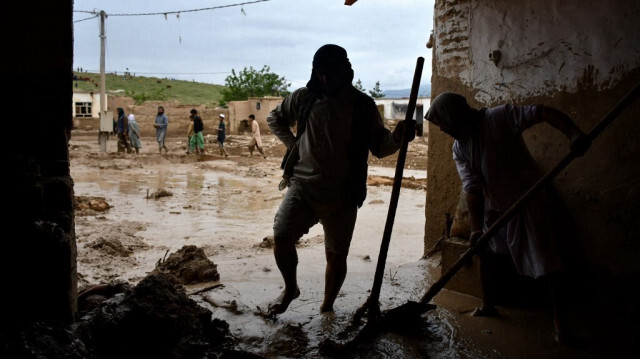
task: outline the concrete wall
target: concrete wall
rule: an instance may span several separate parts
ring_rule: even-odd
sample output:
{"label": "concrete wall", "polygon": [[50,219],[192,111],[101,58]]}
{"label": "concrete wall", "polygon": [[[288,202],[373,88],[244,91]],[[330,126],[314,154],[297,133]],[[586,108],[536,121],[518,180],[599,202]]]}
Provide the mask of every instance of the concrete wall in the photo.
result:
{"label": "concrete wall", "polygon": [[[100,105],[100,93],[73,93],[72,104],[72,116],[76,118],[76,103],[79,102],[92,103],[91,114],[91,118],[99,119]],[[107,107],[108,105],[108,98],[107,100]]]}
{"label": "concrete wall", "polygon": [[[435,0],[432,98],[444,91],[453,91],[465,95],[472,106],[477,108],[511,102],[518,104],[539,103],[555,107],[570,115],[583,131],[588,132],[640,79],[640,6],[634,1],[528,0],[523,1]],[[578,241],[573,244],[574,254],[590,265],[615,275],[636,275],[640,273],[637,259],[640,252],[640,210],[637,205],[640,198],[640,141],[640,120],[640,101],[636,101],[597,138],[585,157],[575,160],[556,179],[554,184],[576,228]],[[446,213],[454,215],[460,192],[460,182],[451,157],[451,138],[429,124],[428,173],[425,232],[425,248],[430,248],[442,234]],[[525,140],[543,172],[554,166],[567,150],[568,139],[545,123],[526,131]],[[500,51],[502,58],[495,64],[488,56],[494,50]]]}
{"label": "concrete wall", "polygon": [[[383,119],[388,120],[404,120],[406,115],[406,107],[409,102],[409,98],[379,98],[375,99],[375,102],[378,106],[382,105],[384,109],[383,115]],[[430,98],[418,98],[416,102],[416,106],[422,106],[425,114],[429,107],[430,102]],[[403,111],[400,109],[405,105],[405,110]],[[413,117],[415,120],[415,112]],[[393,106],[398,105],[400,106]]]}

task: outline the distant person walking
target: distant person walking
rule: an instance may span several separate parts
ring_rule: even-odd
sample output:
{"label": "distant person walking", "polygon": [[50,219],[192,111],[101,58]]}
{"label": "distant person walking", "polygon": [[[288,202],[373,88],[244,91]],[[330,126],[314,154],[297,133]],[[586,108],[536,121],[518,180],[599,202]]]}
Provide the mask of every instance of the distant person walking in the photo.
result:
{"label": "distant person walking", "polygon": [[131,147],[135,149],[136,154],[138,154],[141,147],[140,132],[139,126],[133,114],[129,114],[128,119],[129,135]]}
{"label": "distant person walking", "polygon": [[154,127],[156,130],[156,139],[158,143],[159,149],[159,153],[161,153],[162,149],[165,149],[165,154],[169,151],[165,145],[166,134],[168,126],[168,122],[169,122],[168,118],[164,112],[164,108],[161,106],[159,106],[157,115],[155,120]]}
{"label": "distant person walking", "polygon": [[253,152],[256,147],[258,151],[263,157],[265,159],[267,158],[263,150],[260,132],[259,125],[255,120],[255,116],[250,113],[249,118],[252,131],[252,138],[249,143],[248,148],[251,156],[253,156]]}
{"label": "distant person walking", "polygon": [[189,128],[188,126],[187,137],[187,149],[186,153],[188,156],[191,152],[191,139],[194,134],[195,134],[194,129],[194,123],[192,118],[190,116]]}
{"label": "distant person walking", "polygon": [[117,150],[118,153],[124,152],[126,148],[127,153],[131,153],[132,151],[129,141],[129,129],[128,120],[122,107],[117,108],[118,117],[116,125],[117,137],[118,137]]}
{"label": "distant person walking", "polygon": [[193,109],[189,112],[191,113],[190,117],[193,123],[193,135],[190,136],[189,141],[189,151],[195,150],[196,155],[204,155],[204,140],[203,131],[204,127],[202,119],[197,114],[197,109]]}
{"label": "distant person walking", "polygon": [[217,141],[221,156],[227,157],[229,156],[224,146],[224,142],[226,138],[226,134],[225,115],[220,113],[219,118],[219,125],[217,131]]}

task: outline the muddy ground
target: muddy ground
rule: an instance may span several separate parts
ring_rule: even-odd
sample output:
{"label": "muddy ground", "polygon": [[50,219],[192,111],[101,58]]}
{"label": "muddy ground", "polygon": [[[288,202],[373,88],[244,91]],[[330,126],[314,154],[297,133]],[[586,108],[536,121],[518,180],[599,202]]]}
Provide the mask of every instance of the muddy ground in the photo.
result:
{"label": "muddy ground", "polygon": [[[203,158],[185,154],[186,148],[183,139],[167,138],[168,154],[158,154],[155,138],[144,138],[141,154],[117,154],[115,137],[108,140],[107,153],[101,153],[95,132],[74,131],[70,143],[71,172],[77,199],[76,224],[78,283],[80,289],[117,281],[135,286],[173,253],[186,246],[196,246],[215,266],[217,273],[185,286],[186,293],[201,306],[211,311],[214,318],[226,321],[239,349],[262,356],[283,358],[322,357],[318,346],[327,338],[336,339],[349,323],[353,314],[367,299],[372,284],[389,202],[396,155],[380,160],[371,158],[368,197],[359,213],[348,263],[349,273],[335,305],[335,313],[320,315],[319,308],[323,293],[325,260],[321,226],[316,226],[300,241],[298,274],[301,296],[291,304],[288,311],[273,321],[259,315],[259,308],[264,308],[282,291],[282,280],[274,261],[269,237],[272,233],[273,218],[284,193],[277,188],[281,173],[279,166],[285,148],[272,135],[262,136],[268,158],[249,157],[246,147],[249,136],[230,136],[226,145],[230,157],[220,157],[215,143],[208,143]],[[380,358],[483,358],[528,357],[513,354],[529,352],[527,341],[506,344],[497,349],[488,338],[502,328],[494,322],[468,320],[468,313],[478,303],[478,299],[445,292],[435,300],[441,306],[423,317],[422,324],[410,333],[398,334],[386,333],[350,356]],[[427,139],[417,138],[409,147],[403,181],[380,299],[380,309],[385,310],[418,298],[439,273],[439,255],[423,260],[424,215]],[[550,357],[568,357],[566,350],[555,348]],[[540,323],[550,319],[549,313],[543,312]],[[504,335],[518,335],[518,330]]]}

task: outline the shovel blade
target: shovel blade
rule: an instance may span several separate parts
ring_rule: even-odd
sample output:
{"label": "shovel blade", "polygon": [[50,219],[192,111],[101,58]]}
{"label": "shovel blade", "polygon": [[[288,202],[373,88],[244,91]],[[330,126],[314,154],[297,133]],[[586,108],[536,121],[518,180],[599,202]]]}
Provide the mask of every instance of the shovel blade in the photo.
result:
{"label": "shovel blade", "polygon": [[424,303],[412,301],[407,301],[409,302],[387,311],[383,315],[383,320],[390,326],[402,326],[409,322],[418,320],[425,312],[435,309],[435,305],[428,303]]}

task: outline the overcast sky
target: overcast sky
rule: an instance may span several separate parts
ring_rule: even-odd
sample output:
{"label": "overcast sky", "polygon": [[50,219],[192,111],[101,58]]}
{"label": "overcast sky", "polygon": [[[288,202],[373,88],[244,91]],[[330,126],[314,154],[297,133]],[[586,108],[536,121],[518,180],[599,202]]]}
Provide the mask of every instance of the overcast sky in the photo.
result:
{"label": "overcast sky", "polygon": [[77,11],[105,11],[108,16],[106,20],[106,72],[120,72],[127,70],[137,75],[165,77],[224,85],[224,80],[233,68],[237,71],[250,66],[258,70],[267,64],[272,72],[285,77],[291,84],[290,90],[304,86],[309,77],[313,55],[318,48],[327,43],[335,43],[346,49],[355,72],[355,80],[360,79],[365,89],[370,90],[378,80],[382,90],[410,89],[417,58],[423,56],[425,61],[421,84],[431,83],[431,50],[425,47],[432,29],[434,0],[360,0],[351,6],[345,6],[343,0],[273,0],[209,10],[176,14],[143,16],[116,16],[120,14],[160,13],[239,4],[256,0],[186,0],[181,2],[165,0],[144,1],[136,0],[74,0],[74,69],[81,68],[98,73],[100,66],[99,18],[87,19],[94,15]]}

